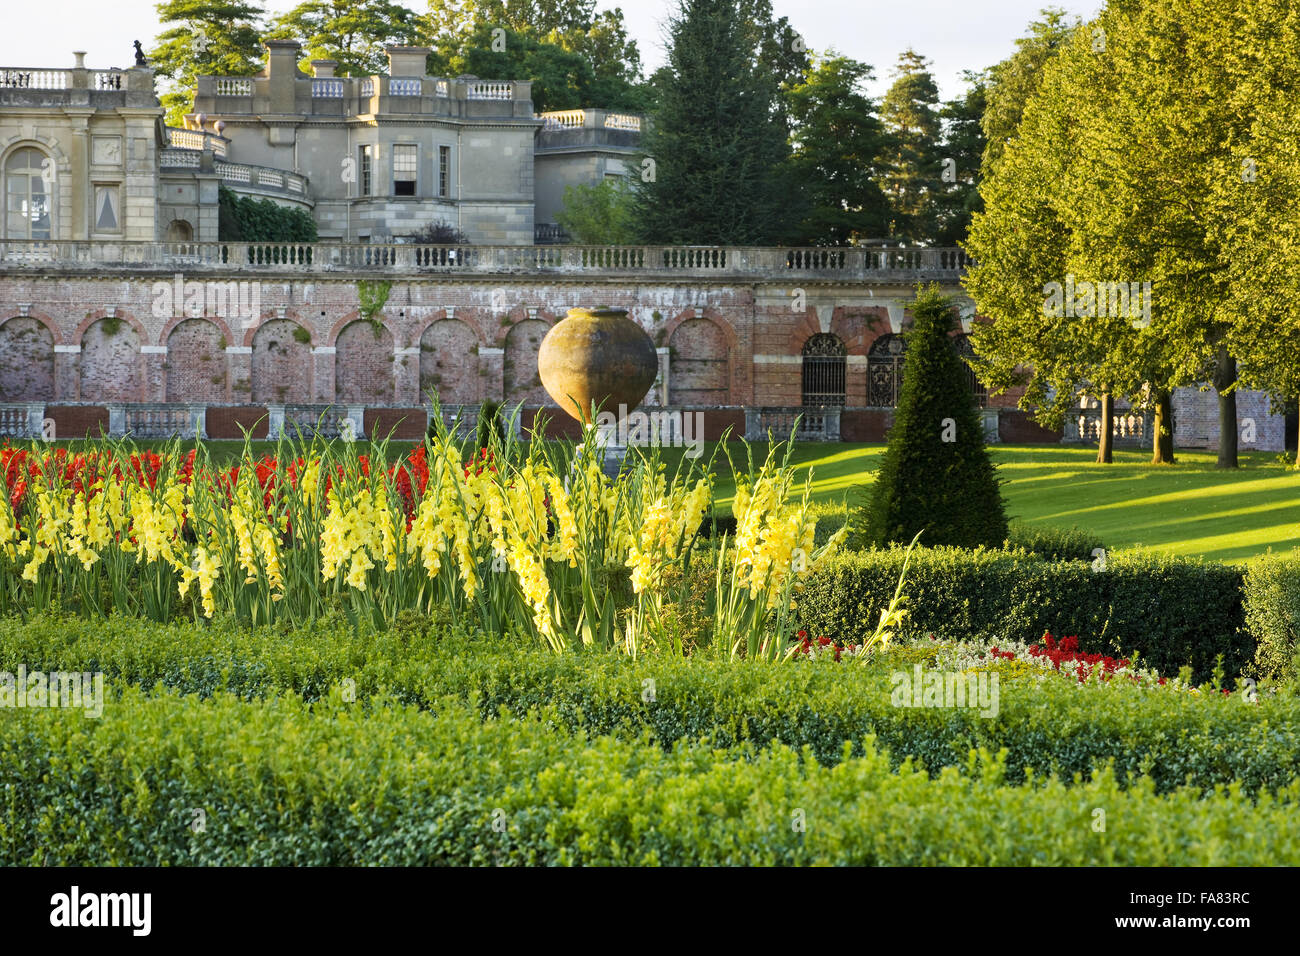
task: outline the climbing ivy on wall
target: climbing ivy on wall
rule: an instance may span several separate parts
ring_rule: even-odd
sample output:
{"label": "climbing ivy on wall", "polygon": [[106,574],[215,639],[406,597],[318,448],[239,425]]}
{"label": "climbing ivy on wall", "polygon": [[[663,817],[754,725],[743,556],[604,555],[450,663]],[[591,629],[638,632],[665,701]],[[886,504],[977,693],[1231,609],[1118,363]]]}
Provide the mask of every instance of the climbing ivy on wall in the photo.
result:
{"label": "climbing ivy on wall", "polygon": [[377,317],[384,307],[388,299],[392,285],[391,281],[382,281],[362,280],[357,283],[359,303],[358,311],[361,318],[370,324],[377,338],[382,334],[382,323]]}
{"label": "climbing ivy on wall", "polygon": [[279,242],[316,242],[318,237],[315,221],[306,210],[282,206],[270,200],[239,196],[223,186],[219,188],[219,241]]}

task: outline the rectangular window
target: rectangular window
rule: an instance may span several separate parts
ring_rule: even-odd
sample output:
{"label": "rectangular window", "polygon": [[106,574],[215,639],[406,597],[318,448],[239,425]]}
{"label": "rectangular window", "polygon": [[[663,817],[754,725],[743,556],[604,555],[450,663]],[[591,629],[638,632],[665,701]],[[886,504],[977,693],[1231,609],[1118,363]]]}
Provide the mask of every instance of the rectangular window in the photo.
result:
{"label": "rectangular window", "polygon": [[372,186],[374,147],[370,145],[362,145],[360,149],[360,174],[359,179],[361,196],[368,196],[373,194]]}
{"label": "rectangular window", "polygon": [[444,198],[449,195],[451,163],[451,147],[443,145],[439,147],[439,196]]}
{"label": "rectangular window", "polygon": [[119,198],[118,187],[114,185],[96,185],[94,191],[95,196],[94,231],[98,233],[115,233],[120,231],[119,218]]}
{"label": "rectangular window", "polygon": [[417,145],[399,144],[393,147],[393,176],[394,186],[393,195],[398,196],[415,196],[417,181]]}

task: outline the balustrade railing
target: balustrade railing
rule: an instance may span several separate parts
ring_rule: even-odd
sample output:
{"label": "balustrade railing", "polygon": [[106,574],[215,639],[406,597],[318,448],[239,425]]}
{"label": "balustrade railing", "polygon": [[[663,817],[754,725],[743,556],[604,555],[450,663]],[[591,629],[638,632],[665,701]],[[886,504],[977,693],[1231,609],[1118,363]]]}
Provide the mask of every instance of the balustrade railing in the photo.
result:
{"label": "balustrade railing", "polygon": [[253,92],[253,82],[251,78],[214,77],[215,96],[251,96]]}
{"label": "balustrade railing", "polygon": [[468,100],[513,100],[513,84],[509,82],[475,81],[468,84],[466,94]]}
{"label": "balustrade railing", "polygon": [[745,411],[746,431],[746,441],[765,441],[770,434],[777,439],[787,439],[798,423],[796,437],[802,440],[836,442],[840,440],[841,428],[841,409],[833,407],[747,407]]}
{"label": "balustrade railing", "polygon": [[604,125],[605,129],[623,130],[640,132],[642,128],[642,118],[636,115],[616,114],[606,114]]}
{"label": "balustrade railing", "polygon": [[133,438],[162,439],[174,437],[202,437],[204,428],[205,407],[167,403],[125,404],[123,410],[126,434]]}
{"label": "balustrade railing", "polygon": [[0,71],[0,88],[40,90],[64,90],[72,88],[72,70],[58,69],[18,68],[2,67]]}
{"label": "balustrade railing", "polygon": [[342,79],[330,78],[314,78],[311,82],[311,94],[313,98],[340,99],[344,96],[344,83]]}
{"label": "balustrade railing", "polygon": [[548,130],[578,129],[585,126],[586,114],[584,110],[571,110],[567,111],[544,112],[538,116],[544,121],[544,129]]}
{"label": "balustrade railing", "polygon": [[[1112,440],[1115,445],[1141,446],[1152,444],[1153,414],[1148,410],[1126,410],[1116,412],[1113,421]],[[1100,409],[1080,409],[1067,416],[1064,423],[1062,442],[1099,443],[1102,429]]]}
{"label": "balustrade railing", "polygon": [[[82,241],[0,240],[0,271],[23,268],[27,264],[112,267],[153,264],[163,267],[182,258],[187,266],[234,267],[283,272],[356,270],[401,272],[422,270],[475,273],[552,272],[631,275],[646,274],[790,278],[872,279],[907,283],[930,278],[956,280],[969,263],[959,249],[881,250],[870,249],[541,245],[513,246],[483,245],[422,245],[402,243],[197,243]],[[305,195],[305,177],[267,168],[220,162],[214,166],[223,180],[243,186]],[[164,165],[184,161],[175,157],[190,151],[165,150]]]}

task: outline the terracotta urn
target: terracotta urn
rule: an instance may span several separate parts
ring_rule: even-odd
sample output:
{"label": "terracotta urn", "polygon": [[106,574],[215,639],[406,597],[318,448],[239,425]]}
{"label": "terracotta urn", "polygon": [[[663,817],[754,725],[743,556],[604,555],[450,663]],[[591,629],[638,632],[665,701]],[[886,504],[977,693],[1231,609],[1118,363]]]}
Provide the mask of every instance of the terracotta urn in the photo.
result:
{"label": "terracotta urn", "polygon": [[577,308],[568,310],[567,317],[551,328],[541,344],[538,355],[539,376],[546,390],[559,407],[577,421],[591,424],[593,403],[598,412],[609,412],[617,416],[628,413],[638,406],[654,383],[658,369],[658,359],[653,341],[643,329],[627,316],[627,310],[607,308]]}

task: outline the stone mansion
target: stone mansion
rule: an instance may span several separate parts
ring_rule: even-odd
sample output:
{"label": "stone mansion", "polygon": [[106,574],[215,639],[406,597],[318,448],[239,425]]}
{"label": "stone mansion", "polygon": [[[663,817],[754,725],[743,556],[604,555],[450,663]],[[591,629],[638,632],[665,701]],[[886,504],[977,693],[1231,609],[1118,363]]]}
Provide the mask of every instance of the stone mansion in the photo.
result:
{"label": "stone mansion", "polygon": [[[661,360],[648,405],[706,410],[706,438],[787,430],[800,411],[806,437],[866,441],[883,438],[899,394],[908,303],[918,281],[936,281],[965,303],[959,350],[976,316],[959,283],[966,259],[959,249],[846,248],[594,247],[564,244],[556,222],[566,186],[628,175],[638,164],[643,117],[593,109],[535,115],[529,82],[427,76],[425,48],[390,47],[388,76],[338,77],[334,61],[317,61],[303,74],[296,41],[269,41],[263,73],[253,77],[201,76],[183,128],[167,127],[148,64],[122,69],[88,68],[80,52],[71,68],[0,67],[0,188],[7,204],[0,225],[0,435],[32,435],[51,422],[61,438],[103,430],[151,437],[178,433],[237,438],[241,425],[263,435],[283,422],[337,424],[344,416],[367,433],[422,434],[431,392],[450,410],[496,401],[524,405],[524,421],[551,403],[537,377],[536,352],[548,328],[575,305],[625,307],[655,340]],[[221,242],[218,187],[309,211],[321,239],[314,244]],[[1082,408],[1063,434],[1041,430],[1015,407],[1018,395],[987,396],[972,373],[970,383],[992,441],[1086,440],[1096,429],[1095,412]],[[1211,448],[1217,443],[1214,393],[1183,388],[1175,399],[1176,443]],[[1240,392],[1239,414],[1252,432],[1243,449],[1281,450],[1285,425],[1260,394]],[[411,245],[401,239],[433,222],[448,223],[467,238],[461,246]],[[388,294],[376,322],[361,316],[358,284],[379,280]],[[1148,419],[1136,412],[1119,418],[1120,440],[1150,441]],[[198,305],[169,294],[198,284]]]}

